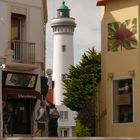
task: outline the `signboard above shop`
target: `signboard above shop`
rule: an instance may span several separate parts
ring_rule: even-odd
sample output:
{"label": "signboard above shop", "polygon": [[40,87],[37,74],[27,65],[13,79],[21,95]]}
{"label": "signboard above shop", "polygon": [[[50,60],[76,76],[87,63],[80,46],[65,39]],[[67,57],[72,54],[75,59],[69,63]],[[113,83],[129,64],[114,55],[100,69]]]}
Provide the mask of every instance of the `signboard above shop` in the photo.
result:
{"label": "signboard above shop", "polygon": [[35,74],[21,73],[8,71],[3,71],[3,86],[6,87],[13,87],[24,88],[31,89],[35,89],[36,84],[37,80],[37,74]]}

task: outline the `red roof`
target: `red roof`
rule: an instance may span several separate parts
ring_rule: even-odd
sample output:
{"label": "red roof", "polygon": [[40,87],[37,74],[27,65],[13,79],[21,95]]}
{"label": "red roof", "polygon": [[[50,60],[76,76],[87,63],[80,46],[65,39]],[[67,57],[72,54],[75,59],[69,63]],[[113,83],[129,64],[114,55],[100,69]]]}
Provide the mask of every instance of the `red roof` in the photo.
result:
{"label": "red roof", "polygon": [[108,0],[97,0],[97,6],[105,6],[105,5],[107,1]]}

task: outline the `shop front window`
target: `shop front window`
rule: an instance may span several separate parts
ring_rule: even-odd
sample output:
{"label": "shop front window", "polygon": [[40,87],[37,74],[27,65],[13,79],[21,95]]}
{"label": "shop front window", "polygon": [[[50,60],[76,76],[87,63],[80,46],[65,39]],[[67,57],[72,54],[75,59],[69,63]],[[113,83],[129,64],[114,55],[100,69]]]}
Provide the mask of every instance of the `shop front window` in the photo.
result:
{"label": "shop front window", "polygon": [[124,79],[114,80],[113,83],[113,123],[126,123],[133,122],[133,82],[131,78],[127,78],[129,79]]}

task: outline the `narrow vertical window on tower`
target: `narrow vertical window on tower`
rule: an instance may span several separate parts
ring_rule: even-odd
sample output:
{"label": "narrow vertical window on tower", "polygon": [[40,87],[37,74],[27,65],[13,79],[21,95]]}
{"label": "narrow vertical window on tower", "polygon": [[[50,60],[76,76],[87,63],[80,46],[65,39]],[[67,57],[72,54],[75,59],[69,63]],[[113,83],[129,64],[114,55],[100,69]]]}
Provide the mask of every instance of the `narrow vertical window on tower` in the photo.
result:
{"label": "narrow vertical window on tower", "polygon": [[62,45],[62,52],[65,52],[66,50],[66,45]]}
{"label": "narrow vertical window on tower", "polygon": [[128,123],[133,122],[133,80],[130,78],[125,79],[113,80],[113,123]]}
{"label": "narrow vertical window on tower", "polygon": [[66,79],[66,74],[62,74],[62,81]]}

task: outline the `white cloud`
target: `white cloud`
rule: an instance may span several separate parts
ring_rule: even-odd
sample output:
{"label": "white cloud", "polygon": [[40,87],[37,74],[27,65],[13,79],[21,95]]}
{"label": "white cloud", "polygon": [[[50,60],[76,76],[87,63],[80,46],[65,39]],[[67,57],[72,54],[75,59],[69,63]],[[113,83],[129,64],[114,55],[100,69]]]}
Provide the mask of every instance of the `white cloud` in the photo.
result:
{"label": "white cloud", "polygon": [[[74,58],[75,64],[79,63],[81,57],[85,51],[94,46],[95,46],[96,50],[99,51],[100,51],[100,14],[99,7],[96,6],[96,0],[65,0],[65,4],[71,9],[70,13],[71,17],[75,18],[75,23],[76,21],[77,26],[74,33]],[[47,68],[50,67],[52,67],[53,43],[53,35],[52,30],[50,26],[51,20],[54,17],[56,17],[56,9],[61,5],[62,1],[63,0],[48,0],[48,16],[49,20],[47,26],[47,36],[46,34],[47,39],[46,40],[47,44],[46,48]]]}

